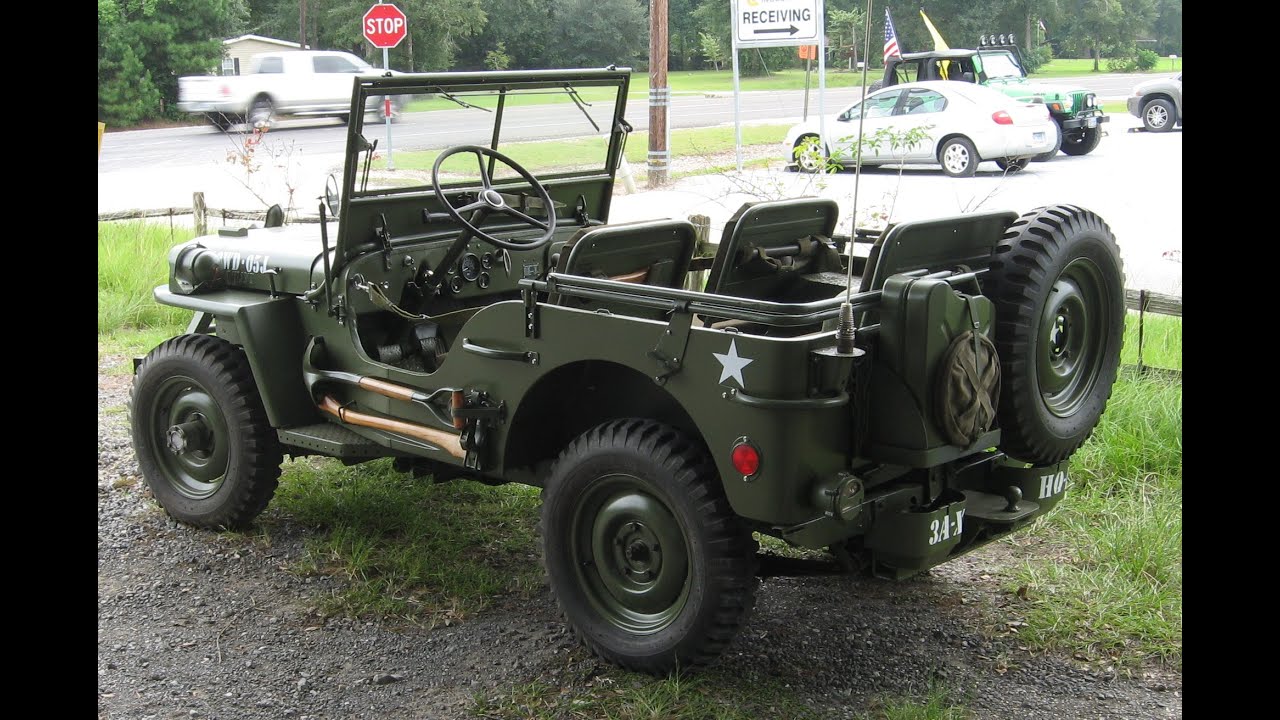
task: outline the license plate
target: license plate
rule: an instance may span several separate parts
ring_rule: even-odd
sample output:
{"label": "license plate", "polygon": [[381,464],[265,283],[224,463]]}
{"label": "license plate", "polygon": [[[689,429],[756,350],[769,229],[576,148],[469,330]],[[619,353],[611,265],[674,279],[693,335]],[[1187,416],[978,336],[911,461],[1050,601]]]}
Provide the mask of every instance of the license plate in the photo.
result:
{"label": "license plate", "polygon": [[1098,123],[1096,118],[1087,118],[1085,126],[1088,128],[1092,128],[1096,127]]}
{"label": "license plate", "polygon": [[1033,138],[1034,142],[1039,143],[1044,142],[1046,136],[1044,132],[1033,132]]}

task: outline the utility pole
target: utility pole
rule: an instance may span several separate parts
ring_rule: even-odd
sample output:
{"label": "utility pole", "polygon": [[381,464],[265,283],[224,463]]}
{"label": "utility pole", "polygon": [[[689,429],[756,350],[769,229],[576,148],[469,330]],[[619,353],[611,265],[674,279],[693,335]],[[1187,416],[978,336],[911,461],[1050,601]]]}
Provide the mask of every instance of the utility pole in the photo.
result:
{"label": "utility pole", "polygon": [[308,45],[307,40],[306,14],[307,6],[307,0],[299,0],[299,40],[300,50],[306,50]]}
{"label": "utility pole", "polygon": [[650,188],[666,184],[668,178],[670,153],[668,146],[668,109],[670,102],[670,90],[668,86],[668,0],[651,0],[650,17],[649,90],[649,140],[647,161],[648,171],[648,184]]}

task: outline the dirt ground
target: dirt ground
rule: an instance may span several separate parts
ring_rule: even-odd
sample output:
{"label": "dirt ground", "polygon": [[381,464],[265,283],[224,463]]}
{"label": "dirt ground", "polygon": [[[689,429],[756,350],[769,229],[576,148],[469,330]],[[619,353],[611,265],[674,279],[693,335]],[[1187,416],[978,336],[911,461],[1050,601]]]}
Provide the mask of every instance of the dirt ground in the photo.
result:
{"label": "dirt ground", "polygon": [[[154,504],[139,476],[128,438],[126,405],[130,378],[118,369],[124,358],[100,360],[98,379],[98,713],[100,718],[455,718],[471,716],[476,696],[535,681],[574,689],[605,681],[613,671],[578,648],[562,625],[546,590],[528,599],[500,598],[490,609],[459,624],[432,629],[317,615],[313,607],[340,580],[294,574],[311,529],[283,518],[267,544],[176,525]],[[1160,668],[1120,671],[1053,654],[1033,653],[1020,644],[1004,576],[1024,556],[1022,549],[998,543],[904,583],[840,576],[762,579],[754,615],[713,671],[719,675],[783,686],[808,708],[832,719],[862,716],[876,697],[913,695],[942,684],[977,718],[1176,718],[1182,715],[1182,673]]]}

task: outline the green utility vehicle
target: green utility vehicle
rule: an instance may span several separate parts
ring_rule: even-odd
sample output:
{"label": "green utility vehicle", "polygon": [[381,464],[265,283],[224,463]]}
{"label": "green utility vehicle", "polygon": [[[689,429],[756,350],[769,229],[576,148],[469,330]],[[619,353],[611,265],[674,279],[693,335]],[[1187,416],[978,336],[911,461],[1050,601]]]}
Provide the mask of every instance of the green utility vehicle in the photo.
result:
{"label": "green utility vehicle", "polygon": [[1096,148],[1102,138],[1102,125],[1109,121],[1099,105],[1095,94],[1083,89],[1065,90],[1029,81],[1019,51],[1011,36],[989,36],[983,35],[977,50],[953,49],[904,54],[887,62],[883,79],[872,84],[872,89],[915,81],[950,80],[979,83],[998,90],[1020,101],[1045,104],[1060,130],[1058,139],[1059,147],[1033,159],[1041,161],[1052,159],[1059,151],[1075,156],[1088,154]]}
{"label": "green utility vehicle", "polygon": [[[714,256],[694,257],[695,228],[681,218],[610,224],[615,175],[631,127],[624,118],[630,70],[610,69],[412,75],[356,80],[351,107],[362,109],[371,95],[435,96],[448,110],[407,115],[395,128],[397,172],[382,170],[375,137],[385,129],[352,112],[342,182],[330,177],[320,223],[219,231],[172,248],[170,281],[154,290],[157,302],[195,311],[188,333],[162,343],[137,363],[130,410],[136,456],[156,500],[177,520],[207,528],[245,527],[268,505],[286,456],[326,455],[350,464],[381,458],[424,478],[541,486],[542,555],[552,591],[568,623],[587,647],[621,666],[656,673],[710,662],[725,649],[751,612],[760,562],[754,533],[834,554],[833,567],[864,569],[890,579],[907,577],[1026,526],[1058,504],[1067,486],[1067,460],[1089,436],[1108,400],[1118,365],[1124,315],[1121,266],[1114,236],[1098,215],[1074,206],[969,214],[836,237],[837,203],[814,197],[747,203],[727,222]],[[543,144],[513,138],[577,137],[549,160]],[[551,94],[563,103],[534,105],[525,96]],[[687,288],[698,271],[708,271],[705,287]],[[560,123],[546,123],[547,107],[562,110]]]}

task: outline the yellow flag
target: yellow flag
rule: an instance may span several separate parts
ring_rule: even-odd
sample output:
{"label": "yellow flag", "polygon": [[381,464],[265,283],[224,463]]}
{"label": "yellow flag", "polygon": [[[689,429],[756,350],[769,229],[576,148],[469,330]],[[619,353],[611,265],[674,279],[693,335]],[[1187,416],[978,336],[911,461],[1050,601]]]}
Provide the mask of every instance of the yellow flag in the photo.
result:
{"label": "yellow flag", "polygon": [[949,47],[922,9],[920,13],[927,28],[934,42],[934,50],[947,50]]}
{"label": "yellow flag", "polygon": [[[939,33],[922,9],[921,8],[920,13],[925,24],[934,42],[934,47],[935,51],[947,50],[949,47]],[[944,60],[939,63],[940,74],[943,80],[948,80],[949,61]]]}

